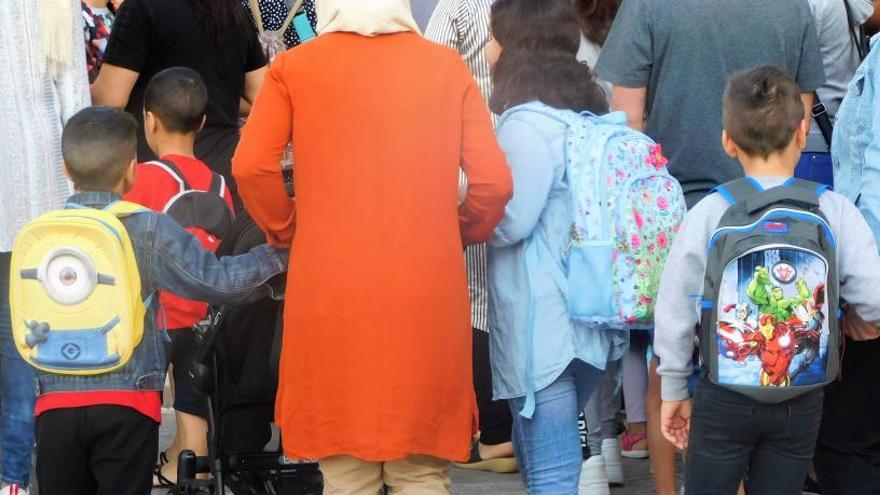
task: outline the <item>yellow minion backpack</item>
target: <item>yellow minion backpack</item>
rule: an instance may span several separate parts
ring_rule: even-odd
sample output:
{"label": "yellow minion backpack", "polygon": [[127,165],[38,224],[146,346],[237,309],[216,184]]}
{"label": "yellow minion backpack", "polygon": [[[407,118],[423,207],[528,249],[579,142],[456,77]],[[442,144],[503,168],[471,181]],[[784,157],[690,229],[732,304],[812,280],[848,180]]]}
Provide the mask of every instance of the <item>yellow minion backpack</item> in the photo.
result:
{"label": "yellow minion backpack", "polygon": [[144,316],[152,296],[145,301],[141,299],[141,284],[133,246],[120,218],[147,210],[138,205],[119,201],[102,210],[73,206],[44,214],[24,227],[17,237],[13,249],[10,272],[10,304],[13,334],[17,350],[30,365],[45,372],[67,375],[95,375],[111,372],[125,366],[142,339]]}

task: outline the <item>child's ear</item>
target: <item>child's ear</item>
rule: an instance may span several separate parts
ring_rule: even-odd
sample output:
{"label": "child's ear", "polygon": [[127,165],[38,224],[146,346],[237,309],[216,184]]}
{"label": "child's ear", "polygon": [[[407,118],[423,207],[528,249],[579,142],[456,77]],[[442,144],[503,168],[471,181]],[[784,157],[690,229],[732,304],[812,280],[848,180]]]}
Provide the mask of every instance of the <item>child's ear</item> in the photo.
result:
{"label": "child's ear", "polygon": [[73,177],[72,177],[68,167],[66,164],[66,162],[62,161],[62,167],[65,175],[72,183],[73,181]]}
{"label": "child's ear", "polygon": [[144,110],[144,127],[146,132],[151,133],[155,133],[157,129],[158,125],[158,121],[153,113],[153,112]]}
{"label": "child's ear", "polygon": [[798,150],[802,150],[806,147],[808,136],[809,130],[811,125],[809,120],[803,119],[798,127],[796,131],[795,140]]}
{"label": "child's ear", "polygon": [[721,140],[722,138],[722,145],[725,152],[732,158],[737,158],[739,153],[739,149],[735,142],[731,139],[726,130],[723,130]]}
{"label": "child's ear", "polygon": [[137,160],[133,157],[128,165],[123,176],[123,190],[127,192],[132,189],[134,185],[136,180],[137,170]]}

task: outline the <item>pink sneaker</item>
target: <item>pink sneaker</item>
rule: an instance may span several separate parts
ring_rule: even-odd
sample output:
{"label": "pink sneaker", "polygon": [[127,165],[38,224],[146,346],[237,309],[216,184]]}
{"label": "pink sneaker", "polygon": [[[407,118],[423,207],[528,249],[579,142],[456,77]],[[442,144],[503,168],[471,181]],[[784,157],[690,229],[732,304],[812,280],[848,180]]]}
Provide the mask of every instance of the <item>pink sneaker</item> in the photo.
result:
{"label": "pink sneaker", "polygon": [[16,484],[11,484],[4,487],[0,491],[0,495],[28,495],[28,489],[23,488]]}
{"label": "pink sneaker", "polygon": [[635,445],[643,441],[647,440],[647,433],[641,433],[639,434],[624,434],[621,438],[622,445],[621,454],[623,457],[635,459],[643,459],[649,457],[649,451],[646,449],[636,449]]}

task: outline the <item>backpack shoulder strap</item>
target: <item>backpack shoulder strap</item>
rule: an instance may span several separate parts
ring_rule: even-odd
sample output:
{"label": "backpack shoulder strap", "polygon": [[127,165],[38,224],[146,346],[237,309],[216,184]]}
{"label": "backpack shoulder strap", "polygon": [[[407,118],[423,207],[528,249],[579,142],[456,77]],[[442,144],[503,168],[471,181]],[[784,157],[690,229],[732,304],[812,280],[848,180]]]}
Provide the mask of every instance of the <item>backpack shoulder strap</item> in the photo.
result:
{"label": "backpack shoulder strap", "polygon": [[794,177],[787,180],[783,185],[805,191],[814,194],[817,198],[822,196],[826,192],[832,189],[829,185],[823,184],[806,180],[795,178]]}
{"label": "backpack shoulder strap", "polygon": [[180,185],[180,192],[183,192],[192,189],[185,177],[178,167],[173,163],[167,160],[152,160],[154,161],[144,162],[149,165],[156,166],[163,169],[167,173]]}
{"label": "backpack shoulder strap", "polygon": [[518,106],[510,109],[502,114],[497,123],[496,128],[500,128],[503,123],[513,116],[522,113],[532,113],[542,115],[562,123],[569,127],[577,123],[583,117],[554,109],[545,105],[528,104]]}
{"label": "backpack shoulder strap", "polygon": [[745,177],[715,187],[709,192],[714,192],[719,194],[731,205],[745,201],[766,191],[754,178],[749,177]]}
{"label": "backpack shoulder strap", "polygon": [[225,193],[226,187],[225,178],[220,174],[216,172],[212,172],[212,176],[211,181],[209,188],[209,192],[218,196],[225,199]]}
{"label": "backpack shoulder strap", "polygon": [[105,211],[119,218],[125,217],[140,213],[148,212],[150,210],[136,203],[125,201],[118,201],[108,205],[104,210]]}

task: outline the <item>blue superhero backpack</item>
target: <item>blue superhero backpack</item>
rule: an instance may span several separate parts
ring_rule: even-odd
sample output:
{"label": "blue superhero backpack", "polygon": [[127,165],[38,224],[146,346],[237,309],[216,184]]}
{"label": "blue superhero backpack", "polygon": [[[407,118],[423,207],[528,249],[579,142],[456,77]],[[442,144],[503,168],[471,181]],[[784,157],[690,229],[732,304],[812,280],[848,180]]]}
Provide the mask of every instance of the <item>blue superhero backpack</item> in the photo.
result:
{"label": "blue superhero backpack", "polygon": [[819,198],[828,186],[792,178],[783,185],[766,190],[753,178],[744,178],[715,188],[730,204],[709,242],[700,327],[701,361],[710,381],[764,403],[779,403],[824,386],[838,378],[841,337],[837,318],[839,292],[836,265],[836,241],[827,220],[819,208]]}

